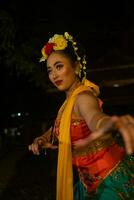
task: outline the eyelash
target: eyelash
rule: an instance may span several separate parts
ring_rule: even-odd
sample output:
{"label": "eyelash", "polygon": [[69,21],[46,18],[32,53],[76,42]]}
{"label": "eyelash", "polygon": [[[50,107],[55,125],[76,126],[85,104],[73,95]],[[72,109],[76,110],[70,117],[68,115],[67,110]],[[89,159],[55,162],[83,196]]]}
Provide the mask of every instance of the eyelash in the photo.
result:
{"label": "eyelash", "polygon": [[[60,70],[63,66],[63,64],[58,64],[55,68],[58,70]],[[48,72],[47,73],[49,74],[53,71],[50,69],[46,71]]]}
{"label": "eyelash", "polygon": [[56,66],[56,69],[59,69],[63,67],[63,64],[60,64]]}

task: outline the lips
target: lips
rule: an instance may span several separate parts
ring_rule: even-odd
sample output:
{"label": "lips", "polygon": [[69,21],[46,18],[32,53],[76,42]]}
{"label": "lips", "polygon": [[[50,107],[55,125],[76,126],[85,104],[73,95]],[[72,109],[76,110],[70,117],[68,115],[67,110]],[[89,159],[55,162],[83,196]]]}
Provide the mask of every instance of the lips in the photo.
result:
{"label": "lips", "polygon": [[62,80],[58,80],[54,82],[56,83],[55,84],[59,86],[60,84],[61,86]]}

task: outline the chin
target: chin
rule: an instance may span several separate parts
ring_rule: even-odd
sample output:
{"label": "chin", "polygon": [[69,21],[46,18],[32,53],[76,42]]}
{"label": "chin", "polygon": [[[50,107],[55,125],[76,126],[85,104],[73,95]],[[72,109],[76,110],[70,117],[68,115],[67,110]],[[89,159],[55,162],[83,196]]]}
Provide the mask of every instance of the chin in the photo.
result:
{"label": "chin", "polygon": [[68,89],[62,86],[58,86],[57,89],[60,91],[66,91]]}
{"label": "chin", "polygon": [[65,89],[60,87],[58,87],[56,88],[60,91],[65,91]]}

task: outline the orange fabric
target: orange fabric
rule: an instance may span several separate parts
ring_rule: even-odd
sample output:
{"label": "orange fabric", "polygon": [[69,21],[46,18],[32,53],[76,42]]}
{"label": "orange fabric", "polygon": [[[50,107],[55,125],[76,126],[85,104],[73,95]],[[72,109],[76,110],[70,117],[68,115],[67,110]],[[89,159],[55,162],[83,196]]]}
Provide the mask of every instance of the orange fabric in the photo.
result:
{"label": "orange fabric", "polygon": [[[73,157],[73,165],[77,168],[81,178],[81,180],[89,192],[95,189],[101,182],[109,173],[115,165],[123,159],[125,152],[125,150],[121,147],[116,144],[114,144],[98,152],[93,154],[89,154],[85,156],[79,156]],[[79,139],[86,138],[90,133],[91,135],[91,131],[88,127],[84,120],[79,119],[77,118],[73,118],[71,121],[71,142],[73,142]],[[60,120],[56,120],[55,129],[56,127],[56,134],[58,137],[59,133],[59,128]],[[92,178],[92,185],[89,180],[87,181],[86,182],[87,176],[91,176]],[[86,174],[85,178],[82,177]],[[96,177],[100,177],[99,179]],[[114,158],[113,156],[114,154]],[[83,167],[84,165],[84,169]]]}
{"label": "orange fabric", "polygon": [[[124,149],[116,144],[111,145],[111,146],[104,149],[96,153],[90,155],[74,157],[73,160],[73,165],[77,167],[82,182],[85,186],[89,192],[90,192],[96,188],[101,182],[109,173],[116,164],[122,160],[125,154],[125,153]],[[91,182],[86,178],[90,176]],[[82,167],[85,166],[84,168]]]}
{"label": "orange fabric", "polygon": [[[73,157],[73,165],[77,167],[81,180],[89,192],[95,189],[105,177],[106,177],[116,164],[122,160],[125,154],[125,152],[124,148],[120,147],[118,144],[114,143],[115,144],[112,144],[108,147],[106,147],[103,149],[95,153],[86,155],[84,156],[77,156]],[[91,131],[84,120],[79,120],[72,119],[71,124],[71,141],[73,142],[79,139],[85,138],[92,133],[91,132]],[[89,179],[88,179],[90,176],[91,180],[91,183]],[[77,122],[78,120],[78,124]]]}
{"label": "orange fabric", "polygon": [[[73,142],[79,139],[86,138],[91,132],[88,127],[84,120],[72,119],[71,122],[70,133],[71,131],[71,141]],[[58,119],[56,119],[54,128],[54,132],[58,139],[59,134],[59,130],[60,120]]]}
{"label": "orange fabric", "polygon": [[77,140],[85,138],[89,136],[91,132],[88,127],[84,120],[78,120],[80,121],[76,120],[71,120],[71,141],[73,142]]}
{"label": "orange fabric", "polygon": [[[118,144],[114,143],[115,144],[112,144],[108,147],[106,147],[103,149],[95,153],[90,154],[83,156],[74,156],[73,159],[73,165],[77,168],[82,182],[85,186],[89,192],[90,192],[96,188],[101,182],[109,173],[116,164],[122,160],[125,154],[125,152],[124,148],[120,147]],[[91,134],[91,131],[84,120],[79,120],[79,124],[76,123],[76,125],[72,122],[76,120],[72,120],[71,127],[71,141],[73,142],[76,140],[84,138],[83,136],[85,136]],[[90,181],[89,179],[90,176]]]}

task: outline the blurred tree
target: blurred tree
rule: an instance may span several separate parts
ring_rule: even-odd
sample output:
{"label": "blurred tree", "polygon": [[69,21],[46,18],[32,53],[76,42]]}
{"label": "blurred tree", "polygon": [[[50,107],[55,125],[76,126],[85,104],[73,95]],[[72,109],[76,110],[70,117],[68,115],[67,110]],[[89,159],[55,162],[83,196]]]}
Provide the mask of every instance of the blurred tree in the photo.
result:
{"label": "blurred tree", "polygon": [[[42,87],[47,90],[49,90],[50,86],[50,84],[48,80],[46,70],[45,72],[45,67],[38,63],[38,59],[36,58],[40,58],[40,53],[36,47],[35,48],[36,43],[36,41],[35,43],[36,38],[29,40],[24,38],[18,42],[16,42],[16,38],[19,37],[23,37],[23,33],[22,31],[21,35],[17,36],[17,28],[15,23],[13,19],[9,13],[7,11],[1,10],[0,13],[0,25],[1,23],[0,30],[0,63],[1,67],[7,67],[11,74],[15,73],[18,76],[22,75],[26,76],[29,81],[33,84],[38,87]],[[44,69],[44,73],[42,73],[43,71]]]}

